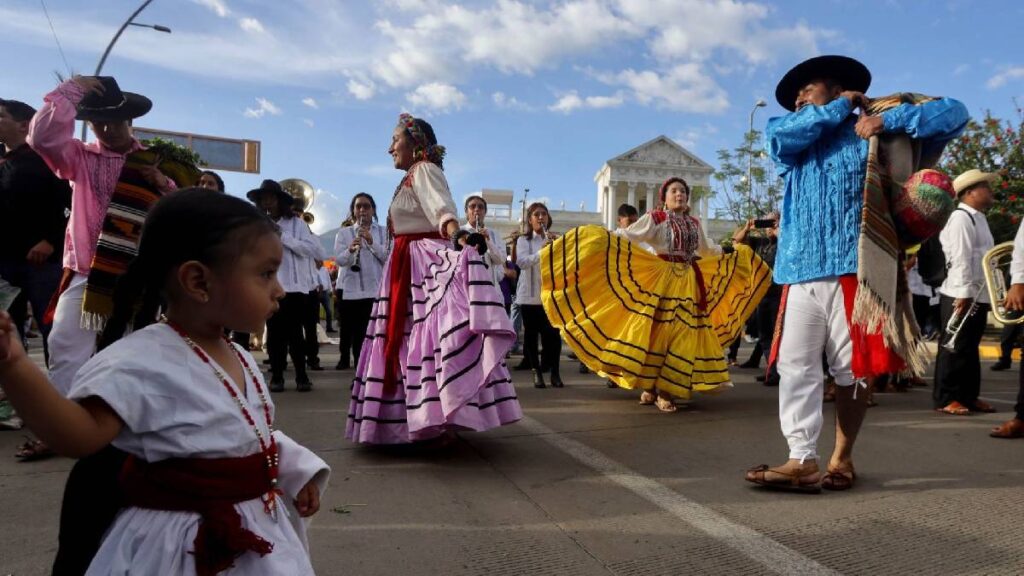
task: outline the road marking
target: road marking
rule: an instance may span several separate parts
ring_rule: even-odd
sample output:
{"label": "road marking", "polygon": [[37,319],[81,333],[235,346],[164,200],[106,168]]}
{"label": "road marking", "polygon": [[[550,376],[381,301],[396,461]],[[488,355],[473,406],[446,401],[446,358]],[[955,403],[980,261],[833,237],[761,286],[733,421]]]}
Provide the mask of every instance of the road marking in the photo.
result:
{"label": "road marking", "polygon": [[627,489],[652,504],[765,567],[768,571],[779,574],[839,575],[839,573],[788,547],[753,529],[736,523],[715,511],[689,499],[677,492],[614,461],[603,454],[577,441],[560,434],[534,419],[525,415],[519,424],[584,465],[596,471],[609,480]]}

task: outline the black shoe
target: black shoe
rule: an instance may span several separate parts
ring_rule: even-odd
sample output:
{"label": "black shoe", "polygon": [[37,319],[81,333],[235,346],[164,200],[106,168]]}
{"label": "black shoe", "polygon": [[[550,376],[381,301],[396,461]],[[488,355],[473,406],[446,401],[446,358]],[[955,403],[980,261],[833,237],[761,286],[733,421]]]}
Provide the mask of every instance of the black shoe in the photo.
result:
{"label": "black shoe", "polygon": [[271,360],[269,358],[262,360],[262,364],[266,365],[270,365],[271,364]]}
{"label": "black shoe", "polygon": [[297,380],[296,386],[297,392],[308,392],[312,390],[313,386],[312,382],[307,378]]}
{"label": "black shoe", "polygon": [[534,369],[533,374],[533,382],[535,388],[547,388],[542,373]]}
{"label": "black shoe", "polygon": [[283,376],[272,376],[270,383],[269,388],[271,392],[283,392],[285,389]]}
{"label": "black shoe", "polygon": [[514,367],[513,368],[514,371],[522,371],[531,369],[530,363],[524,358],[521,362]]}
{"label": "black shoe", "polygon": [[780,377],[777,375],[773,375],[770,377],[763,380],[763,385],[767,387],[775,387],[779,386],[780,381]]}
{"label": "black shoe", "polygon": [[763,375],[759,375],[754,379],[758,382],[766,383],[766,376],[762,374]]}
{"label": "black shoe", "polygon": [[347,370],[350,368],[350,364],[346,362],[340,361],[335,365],[335,370]]}
{"label": "black shoe", "polygon": [[580,362],[579,369],[579,373],[582,374],[587,374],[590,372],[587,366],[581,363]]}
{"label": "black shoe", "polygon": [[561,388],[565,386],[558,372],[553,372],[550,377],[551,386],[555,388]]}
{"label": "black shoe", "polygon": [[339,332],[337,330],[332,328],[328,328],[327,330],[326,328],[326,333],[335,333]]}
{"label": "black shoe", "polygon": [[1010,369],[1012,364],[1010,359],[1001,358],[989,368],[994,371],[1002,371]]}
{"label": "black shoe", "polygon": [[321,365],[319,359],[312,361],[308,362],[308,369],[315,371],[322,371],[325,369]]}
{"label": "black shoe", "polygon": [[618,387],[618,385],[614,382],[607,378],[606,382],[606,386],[611,389],[619,388]]}
{"label": "black shoe", "polygon": [[750,369],[758,369],[760,366],[760,361],[755,362],[751,360],[750,360],[738,365],[739,368]]}

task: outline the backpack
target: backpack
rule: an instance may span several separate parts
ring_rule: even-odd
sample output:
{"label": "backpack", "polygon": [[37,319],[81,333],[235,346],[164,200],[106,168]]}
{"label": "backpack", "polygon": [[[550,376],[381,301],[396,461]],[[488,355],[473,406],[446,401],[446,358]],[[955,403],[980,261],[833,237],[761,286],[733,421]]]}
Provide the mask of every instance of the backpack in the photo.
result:
{"label": "backpack", "polygon": [[[937,233],[923,242],[917,254],[917,268],[923,282],[933,288],[939,288],[947,277],[947,262]],[[968,211],[958,208],[954,211],[960,211],[966,213],[971,219],[972,225],[976,225],[973,216]]]}

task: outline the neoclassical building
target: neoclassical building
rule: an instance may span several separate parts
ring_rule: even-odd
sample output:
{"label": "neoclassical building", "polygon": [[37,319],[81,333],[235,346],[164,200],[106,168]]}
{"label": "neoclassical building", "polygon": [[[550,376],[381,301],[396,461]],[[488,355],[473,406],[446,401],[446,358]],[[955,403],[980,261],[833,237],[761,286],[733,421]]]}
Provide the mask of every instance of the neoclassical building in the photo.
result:
{"label": "neoclassical building", "polygon": [[[657,205],[660,185],[670,177],[677,176],[682,178],[693,188],[700,187],[704,190],[710,190],[710,180],[714,168],[666,136],[661,135],[606,162],[594,177],[597,187],[597,203],[602,225],[610,229],[616,228],[617,208],[623,203],[628,203],[636,207],[641,215]],[[708,209],[708,195],[704,194],[700,199],[690,203],[694,214],[703,221],[707,221]]]}

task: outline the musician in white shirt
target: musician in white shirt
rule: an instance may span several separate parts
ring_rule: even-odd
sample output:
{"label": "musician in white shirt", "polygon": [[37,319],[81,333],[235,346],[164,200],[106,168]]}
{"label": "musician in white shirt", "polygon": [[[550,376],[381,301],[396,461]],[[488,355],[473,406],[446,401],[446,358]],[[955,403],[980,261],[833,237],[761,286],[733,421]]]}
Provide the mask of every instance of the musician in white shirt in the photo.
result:
{"label": "musician in white shirt", "polygon": [[[354,224],[338,229],[334,249],[339,270],[337,285],[342,297],[337,302],[339,320],[339,347],[341,354],[336,370],[343,370],[358,365],[360,353],[375,299],[379,290],[383,269],[388,253],[388,233],[386,228],[377,222],[375,199],[367,193],[357,193],[350,203],[349,218]],[[355,361],[350,364],[349,352]]]}
{"label": "musician in white shirt", "polygon": [[481,196],[473,195],[466,199],[464,206],[467,222],[461,229],[471,232],[479,233],[484,236],[487,244],[485,259],[489,266],[493,277],[495,286],[499,286],[504,274],[504,267],[507,257],[505,245],[494,230],[485,227],[485,217],[487,213],[487,203]]}
{"label": "musician in white shirt", "polygon": [[993,239],[985,214],[996,201],[990,184],[1000,176],[972,169],[954,179],[954,188],[960,201],[939,236],[946,262],[947,276],[940,288],[941,326],[946,328],[952,316],[966,317],[956,334],[955,348],[951,351],[945,347],[953,336],[945,334],[938,349],[933,396],[935,409],[951,415],[966,415],[972,412],[990,412],[995,411],[989,404],[979,399],[981,373],[979,347],[990,307],[982,266],[983,255],[993,246]]}
{"label": "musician in white shirt", "polygon": [[[1022,222],[1015,237],[1010,270],[1010,280],[1011,284],[1004,302],[1006,309],[1012,311],[1024,311],[1024,222]],[[1022,363],[1019,377],[1017,401],[1015,407],[1015,416],[990,432],[990,436],[998,438],[1024,438],[1024,363]]]}

